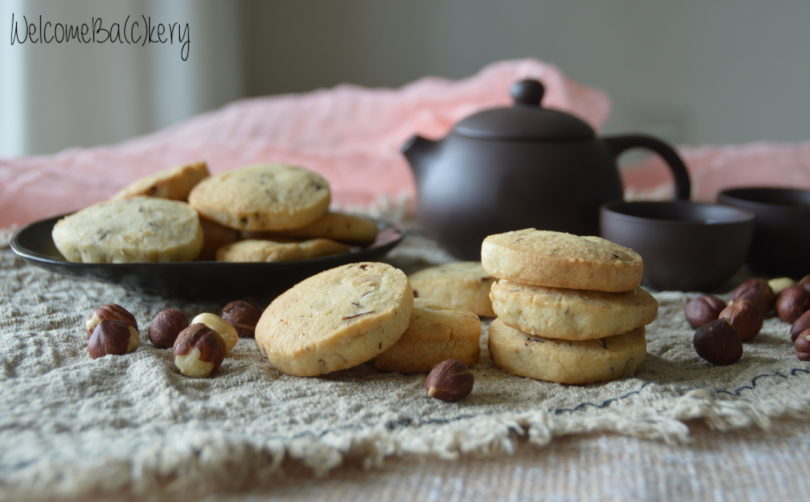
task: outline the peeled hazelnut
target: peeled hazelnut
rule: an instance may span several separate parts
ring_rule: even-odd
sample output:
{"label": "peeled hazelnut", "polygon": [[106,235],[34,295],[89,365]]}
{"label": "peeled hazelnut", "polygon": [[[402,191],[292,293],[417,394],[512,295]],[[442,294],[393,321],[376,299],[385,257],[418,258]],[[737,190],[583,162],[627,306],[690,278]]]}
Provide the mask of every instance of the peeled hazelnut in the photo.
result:
{"label": "peeled hazelnut", "polygon": [[103,320],[97,323],[88,341],[87,349],[90,357],[94,359],[102,357],[106,355],[121,355],[135,351],[139,344],[139,335],[137,330],[132,325],[125,321],[115,320]]}
{"label": "peeled hazelnut", "polygon": [[781,292],[776,302],[776,309],[778,317],[784,322],[792,323],[796,320],[806,311],[810,308],[810,293],[801,286],[795,285],[787,288]]}
{"label": "peeled hazelnut", "polygon": [[149,325],[148,336],[153,345],[158,348],[167,348],[172,347],[179,333],[189,325],[188,319],[184,313],[176,309],[166,309],[159,312]]}
{"label": "peeled hazelnut", "polygon": [[797,284],[792,278],[788,277],[778,277],[778,278],[769,279],[768,283],[775,295],[779,296],[779,293],[788,287]]}
{"label": "peeled hazelnut", "polygon": [[200,313],[191,320],[191,324],[204,324],[221,336],[226,345],[226,351],[232,349],[236,344],[238,340],[238,335],[235,328],[221,317],[212,313]]}
{"label": "peeled hazelnut", "polygon": [[768,282],[763,279],[755,278],[744,281],[732,292],[732,300],[744,299],[748,300],[761,309],[763,316],[768,314],[773,307],[775,299],[775,295]]}
{"label": "peeled hazelnut", "polygon": [[810,329],[810,310],[808,310],[793,322],[791,326],[790,332],[791,340],[795,341],[798,335],[803,331]]}
{"label": "peeled hazelnut", "polygon": [[179,333],[173,348],[174,360],[175,365],[183,375],[197,378],[210,376],[221,364],[224,358],[226,350],[225,342],[217,332],[205,325],[193,323]]}
{"label": "peeled hazelnut", "polygon": [[240,337],[254,338],[255,334],[255,327],[259,320],[262,314],[261,310],[249,302],[242,300],[236,300],[227,304],[222,311],[221,317],[235,327]]}
{"label": "peeled hazelnut", "polygon": [[743,351],[742,342],[735,329],[727,320],[722,318],[703,325],[695,331],[693,339],[693,346],[697,354],[705,360],[715,365],[729,365],[735,363],[741,358]]}
{"label": "peeled hazelnut", "polygon": [[810,292],[810,274],[806,274],[797,284]]}
{"label": "peeled hazelnut", "polygon": [[802,331],[795,340],[794,345],[796,352],[797,358],[803,361],[810,361],[810,329]]}
{"label": "peeled hazelnut", "polygon": [[752,339],[758,334],[762,327],[764,319],[762,312],[749,300],[739,299],[729,303],[727,307],[720,312],[719,318],[728,320],[735,330],[741,341],[746,342]]}
{"label": "peeled hazelnut", "polygon": [[445,401],[457,401],[468,396],[473,388],[474,380],[474,376],[462,362],[454,359],[450,359],[442,362],[433,367],[426,379],[424,385],[427,390],[427,395],[431,397]]}
{"label": "peeled hazelnut", "polygon": [[118,320],[127,322],[137,330],[138,326],[135,317],[128,311],[120,305],[110,303],[102,305],[96,308],[88,317],[85,324],[87,335],[92,334],[97,324],[104,320]]}
{"label": "peeled hazelnut", "polygon": [[720,299],[712,295],[704,295],[690,301],[686,306],[684,311],[686,319],[693,328],[697,328],[707,323],[717,319],[721,311],[726,307],[726,303]]}

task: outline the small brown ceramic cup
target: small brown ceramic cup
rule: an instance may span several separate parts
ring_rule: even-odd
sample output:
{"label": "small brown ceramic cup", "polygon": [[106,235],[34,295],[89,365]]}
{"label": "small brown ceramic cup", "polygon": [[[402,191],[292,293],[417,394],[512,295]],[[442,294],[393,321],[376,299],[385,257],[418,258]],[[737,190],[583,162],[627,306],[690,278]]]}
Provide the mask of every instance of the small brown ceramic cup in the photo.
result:
{"label": "small brown ceramic cup", "polygon": [[745,263],[753,230],[754,215],[746,211],[716,204],[705,204],[686,201],[642,202],[613,201],[603,205],[600,210],[601,235],[607,239],[637,251],[644,260],[643,285],[657,290],[714,291],[728,281]]}
{"label": "small brown ceramic cup", "polygon": [[729,189],[720,192],[717,199],[719,203],[750,211],[755,215],[754,234],[747,262],[753,271],[771,275],[783,275],[800,277],[810,272],[810,190],[773,187],[748,187]]}

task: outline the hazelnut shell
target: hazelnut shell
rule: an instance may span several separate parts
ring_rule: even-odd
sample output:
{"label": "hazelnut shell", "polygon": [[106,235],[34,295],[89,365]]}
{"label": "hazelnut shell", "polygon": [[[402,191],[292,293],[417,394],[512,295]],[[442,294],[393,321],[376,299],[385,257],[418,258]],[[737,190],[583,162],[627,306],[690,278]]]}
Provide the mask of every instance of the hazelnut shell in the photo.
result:
{"label": "hazelnut shell", "polygon": [[468,396],[473,388],[474,380],[474,376],[462,362],[454,359],[450,359],[437,364],[429,373],[424,383],[428,396],[445,401],[457,401]]}
{"label": "hazelnut shell", "polygon": [[186,315],[182,312],[176,309],[166,309],[159,312],[151,322],[148,331],[148,336],[153,345],[158,348],[168,348],[172,347],[180,332],[189,325],[189,321]]}
{"label": "hazelnut shell", "polygon": [[226,346],[226,351],[230,350],[235,346],[238,341],[239,337],[235,328],[221,317],[219,315],[208,312],[197,314],[191,321],[191,325],[197,323],[206,325],[220,335]]}
{"label": "hazelnut shell", "polygon": [[810,292],[810,274],[806,274],[803,278],[799,280],[798,285]]}
{"label": "hazelnut shell", "polygon": [[803,331],[810,329],[810,310],[808,310],[793,322],[791,326],[790,331],[791,340],[795,341],[799,334]]}
{"label": "hazelnut shell", "polygon": [[205,325],[200,323],[196,323],[190,325],[180,332],[173,347],[173,353],[175,356],[188,354],[196,347],[200,353],[200,360],[214,365],[213,370],[216,370],[221,364],[224,358],[226,350],[225,342],[217,332]]}
{"label": "hazelnut shell", "polygon": [[134,351],[138,346],[138,332],[131,324],[125,321],[115,320],[103,320],[96,325],[88,341],[87,348],[89,354],[91,358],[96,359],[108,355],[122,355]]}
{"label": "hazelnut shell", "polygon": [[686,319],[693,328],[697,328],[718,318],[721,311],[726,307],[726,303],[720,299],[712,295],[704,295],[690,301],[686,306],[684,312]]}
{"label": "hazelnut shell", "polygon": [[696,330],[693,337],[693,346],[696,352],[700,357],[714,365],[729,365],[735,363],[741,358],[743,351],[743,345],[733,326],[725,319],[721,318],[706,324]]}
{"label": "hazelnut shell", "polygon": [[85,324],[86,331],[88,335],[92,334],[97,324],[104,320],[117,320],[126,322],[131,325],[137,330],[138,326],[137,321],[133,314],[118,304],[108,303],[97,307],[87,318]]}
{"label": "hazelnut shell", "polygon": [[796,351],[797,358],[803,361],[810,361],[810,329],[808,329],[803,331],[799,334],[794,342],[794,347]]}
{"label": "hazelnut shell", "polygon": [[776,309],[778,317],[785,322],[792,323],[798,319],[802,314],[807,311],[810,306],[810,293],[802,287],[798,285],[794,285],[783,290],[778,297],[776,303]]}
{"label": "hazelnut shell", "polygon": [[237,331],[239,337],[252,338],[255,336],[255,327],[259,320],[262,314],[261,310],[249,302],[242,300],[236,300],[227,304],[222,310],[221,317],[231,324]]}
{"label": "hazelnut shell", "polygon": [[774,307],[775,295],[772,289],[766,280],[759,278],[753,278],[745,281],[732,291],[732,300],[746,299],[754,303],[757,307],[761,309],[763,315],[767,315]]}
{"label": "hazelnut shell", "polygon": [[749,300],[739,299],[731,302],[719,313],[719,318],[728,320],[735,330],[741,341],[746,342],[754,338],[762,329],[764,318],[762,311]]}

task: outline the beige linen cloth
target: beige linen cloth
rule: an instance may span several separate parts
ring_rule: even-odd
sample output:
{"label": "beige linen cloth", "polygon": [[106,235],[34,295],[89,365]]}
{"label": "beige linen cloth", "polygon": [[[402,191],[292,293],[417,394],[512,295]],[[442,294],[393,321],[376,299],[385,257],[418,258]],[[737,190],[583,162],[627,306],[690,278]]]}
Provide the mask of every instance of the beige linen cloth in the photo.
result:
{"label": "beige linen cloth", "polygon": [[[687,440],[690,420],[700,420],[717,429],[766,428],[775,416],[807,417],[810,410],[810,364],[796,360],[785,323],[771,317],[738,364],[714,368],[697,357],[691,346],[692,330],[682,317],[683,306],[694,294],[655,292],[660,305],[659,318],[647,328],[648,358],[635,377],[605,384],[567,386],[510,376],[493,367],[486,350],[486,333],[482,338],[482,358],[474,370],[476,381],[472,395],[459,403],[447,403],[426,397],[422,377],[380,372],[367,365],[317,378],[297,378],[279,374],[264,360],[251,339],[241,339],[213,379],[189,379],[176,372],[169,350],[154,349],[144,335],[150,318],[162,308],[177,307],[192,315],[205,310],[218,311],[222,304],[192,304],[129,292],[117,286],[64,277],[26,264],[7,248],[7,236],[0,240],[0,492],[12,499],[49,498],[126,490],[135,494],[209,487],[218,491],[241,487],[250,479],[278,471],[283,461],[297,461],[322,474],[351,458],[371,467],[394,455],[456,457],[469,453],[507,455],[522,441],[541,447],[566,434],[609,432],[670,442]],[[86,353],[83,324],[88,311],[106,302],[119,303],[133,312],[141,325],[141,347],[132,354],[91,360]],[[415,231],[386,260],[408,271],[450,259]]]}

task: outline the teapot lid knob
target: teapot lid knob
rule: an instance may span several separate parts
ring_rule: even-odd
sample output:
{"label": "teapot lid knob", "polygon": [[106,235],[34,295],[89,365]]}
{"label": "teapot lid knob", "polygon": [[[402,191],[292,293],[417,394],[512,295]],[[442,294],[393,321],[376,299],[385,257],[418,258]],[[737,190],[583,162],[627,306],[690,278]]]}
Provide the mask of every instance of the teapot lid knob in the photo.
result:
{"label": "teapot lid knob", "polygon": [[514,83],[511,87],[510,93],[515,105],[527,105],[539,107],[544,93],[544,87],[540,81],[532,79],[525,79]]}
{"label": "teapot lid knob", "polygon": [[515,82],[510,89],[510,94],[514,101],[513,106],[489,108],[465,118],[454,126],[453,132],[462,136],[488,139],[550,141],[593,140],[596,132],[586,122],[571,114],[550,108],[544,108],[541,104],[545,89],[542,83],[534,79],[525,79]]}

